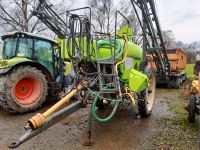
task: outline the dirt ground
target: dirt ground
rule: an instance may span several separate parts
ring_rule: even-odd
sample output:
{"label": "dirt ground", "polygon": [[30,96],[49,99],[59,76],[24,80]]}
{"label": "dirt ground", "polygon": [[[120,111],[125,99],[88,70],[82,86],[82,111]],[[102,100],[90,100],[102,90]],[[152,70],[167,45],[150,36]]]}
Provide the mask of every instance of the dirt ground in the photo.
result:
{"label": "dirt ground", "polygon": [[[66,150],[113,150],[157,150],[161,149],[170,150],[176,149],[185,150],[197,150],[197,142],[198,122],[192,125],[187,122],[187,113],[183,108],[187,100],[180,98],[179,90],[163,89],[158,89],[152,114],[149,118],[144,119],[138,118],[135,112],[130,107],[121,107],[116,116],[110,122],[102,124],[94,121],[93,126],[93,131],[92,135],[95,146],[89,147],[82,146],[86,136],[88,109],[82,109],[67,118],[61,122],[48,129],[48,130],[37,136],[20,146],[17,150],[47,150],[51,149]],[[7,145],[24,133],[24,126],[29,118],[35,114],[35,112],[23,115],[12,115],[6,112],[2,109],[0,109],[0,150],[9,149]],[[38,112],[42,112],[50,106],[47,103],[43,108],[37,111]]]}

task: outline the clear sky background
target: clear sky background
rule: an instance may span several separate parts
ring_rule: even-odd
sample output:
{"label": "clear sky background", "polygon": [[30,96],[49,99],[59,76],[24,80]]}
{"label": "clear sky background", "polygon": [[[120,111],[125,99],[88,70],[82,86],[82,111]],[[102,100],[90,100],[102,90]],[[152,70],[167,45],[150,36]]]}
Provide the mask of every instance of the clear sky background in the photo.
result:
{"label": "clear sky background", "polygon": [[[179,40],[184,42],[185,43],[190,43],[194,41],[200,41],[200,0],[155,0],[155,1],[157,5],[158,14],[162,30],[172,30],[175,36],[176,40]],[[74,0],[73,8],[81,7],[87,5],[87,0]],[[117,3],[121,0],[112,0]]]}

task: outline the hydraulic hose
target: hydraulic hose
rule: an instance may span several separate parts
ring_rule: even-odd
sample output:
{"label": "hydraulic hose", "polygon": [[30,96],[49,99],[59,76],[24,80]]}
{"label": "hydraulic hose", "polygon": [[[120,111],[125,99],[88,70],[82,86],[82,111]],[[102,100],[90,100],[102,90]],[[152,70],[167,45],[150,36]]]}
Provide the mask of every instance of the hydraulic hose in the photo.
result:
{"label": "hydraulic hose", "polygon": [[96,113],[96,106],[98,99],[99,101],[100,95],[100,91],[96,96],[92,104],[92,109],[91,107],[92,114],[95,120],[96,120],[103,123],[110,121],[114,116],[115,115],[119,105],[120,101],[116,101],[115,104],[115,105],[112,112],[111,113],[108,117],[104,118],[100,118]]}

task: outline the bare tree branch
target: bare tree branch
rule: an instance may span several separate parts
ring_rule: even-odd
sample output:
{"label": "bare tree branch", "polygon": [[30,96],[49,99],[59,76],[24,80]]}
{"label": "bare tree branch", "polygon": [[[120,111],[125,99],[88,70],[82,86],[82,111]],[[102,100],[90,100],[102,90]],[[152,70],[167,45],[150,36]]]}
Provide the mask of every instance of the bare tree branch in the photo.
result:
{"label": "bare tree branch", "polygon": [[[10,18],[18,25],[20,26],[20,25],[8,12],[4,9],[2,5],[0,5],[1,10]],[[1,19],[6,19],[4,17]]]}
{"label": "bare tree branch", "polygon": [[113,0],[88,0],[88,2],[89,6],[93,8],[92,15],[94,20],[96,20],[97,28],[97,29],[101,31],[99,32],[104,32],[102,31],[109,33],[112,27],[111,28],[111,24],[113,21],[111,20],[111,16],[114,16],[114,13],[116,9],[113,5]]}
{"label": "bare tree branch", "polygon": [[[44,28],[45,25],[41,23],[42,22],[32,15],[31,10],[34,4],[35,3],[31,0],[0,0],[0,27],[4,30],[9,31],[18,30],[28,32],[37,32],[45,31],[46,27]],[[65,10],[66,7],[62,4],[57,4],[55,9],[59,10],[59,12],[60,16],[64,16]],[[71,4],[73,4],[73,2],[74,1],[70,0]],[[70,5],[68,5],[68,8],[72,6]],[[64,0],[61,2],[63,3],[64,1]]]}
{"label": "bare tree branch", "polygon": [[22,8],[19,2],[17,1],[19,0],[12,0],[16,3],[14,4],[18,4],[17,5],[21,10]]}
{"label": "bare tree branch", "polygon": [[40,22],[40,20],[38,18],[31,30],[31,33],[34,32],[37,26]]}
{"label": "bare tree branch", "polygon": [[11,25],[15,30],[18,30],[14,24],[12,24],[10,20],[6,19],[1,15],[0,14],[0,18],[4,20],[7,24]]}
{"label": "bare tree branch", "polygon": [[45,26],[44,28],[37,28],[37,30],[36,34],[37,34],[48,29],[49,28]]}

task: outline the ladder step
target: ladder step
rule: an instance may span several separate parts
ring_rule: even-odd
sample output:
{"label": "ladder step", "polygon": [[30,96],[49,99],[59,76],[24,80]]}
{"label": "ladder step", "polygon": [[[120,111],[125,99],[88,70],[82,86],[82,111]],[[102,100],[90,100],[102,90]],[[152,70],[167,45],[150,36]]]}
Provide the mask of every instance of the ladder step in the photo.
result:
{"label": "ladder step", "polygon": [[115,64],[114,61],[99,61],[96,63],[103,64],[110,64],[114,65]]}

